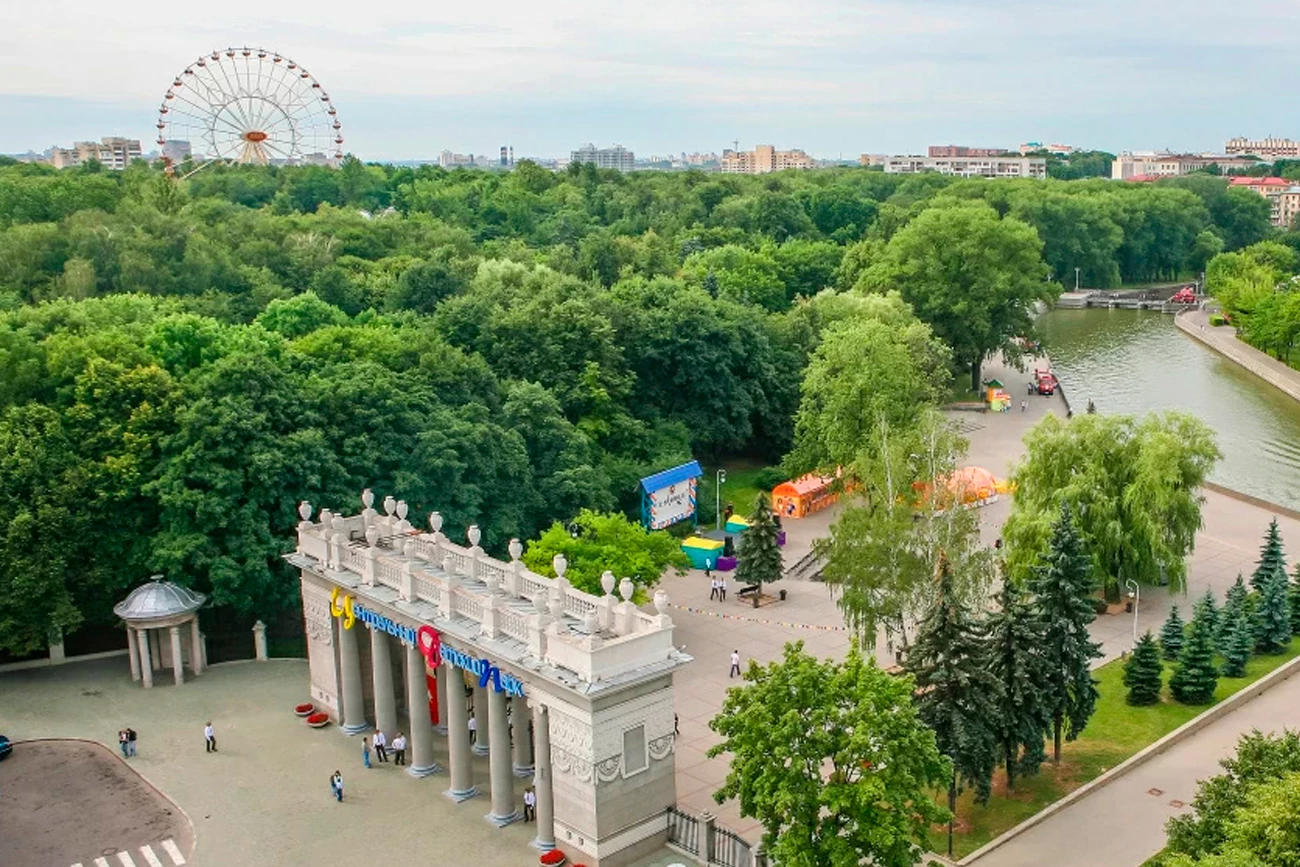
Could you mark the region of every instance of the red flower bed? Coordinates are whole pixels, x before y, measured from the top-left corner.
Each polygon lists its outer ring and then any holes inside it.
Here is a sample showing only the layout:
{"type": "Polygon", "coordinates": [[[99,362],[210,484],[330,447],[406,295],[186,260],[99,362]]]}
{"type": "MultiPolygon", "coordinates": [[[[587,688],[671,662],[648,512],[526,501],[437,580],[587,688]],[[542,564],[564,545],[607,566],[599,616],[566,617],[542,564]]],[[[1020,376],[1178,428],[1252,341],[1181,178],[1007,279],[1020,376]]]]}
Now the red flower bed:
{"type": "Polygon", "coordinates": [[[539,863],[545,867],[558,867],[566,862],[566,857],[562,851],[558,849],[554,849],[542,854],[539,859],[539,863]]]}
{"type": "Polygon", "coordinates": [[[304,717],[311,715],[316,711],[313,703],[303,703],[295,706],[295,713],[297,716],[304,717]]]}
{"type": "Polygon", "coordinates": [[[328,713],[318,712],[306,717],[306,723],[312,727],[323,727],[330,722],[328,713]]]}

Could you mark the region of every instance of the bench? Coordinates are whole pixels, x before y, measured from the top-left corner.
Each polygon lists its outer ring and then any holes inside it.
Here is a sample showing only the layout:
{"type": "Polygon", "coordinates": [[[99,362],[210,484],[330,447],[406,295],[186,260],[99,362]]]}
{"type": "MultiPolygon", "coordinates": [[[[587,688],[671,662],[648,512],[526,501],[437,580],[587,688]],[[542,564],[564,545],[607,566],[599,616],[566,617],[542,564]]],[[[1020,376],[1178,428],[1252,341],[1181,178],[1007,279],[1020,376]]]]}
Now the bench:
{"type": "Polygon", "coordinates": [[[747,596],[752,596],[758,594],[760,590],[760,585],[756,584],[751,584],[740,589],[737,594],[737,598],[743,598],[747,596]]]}

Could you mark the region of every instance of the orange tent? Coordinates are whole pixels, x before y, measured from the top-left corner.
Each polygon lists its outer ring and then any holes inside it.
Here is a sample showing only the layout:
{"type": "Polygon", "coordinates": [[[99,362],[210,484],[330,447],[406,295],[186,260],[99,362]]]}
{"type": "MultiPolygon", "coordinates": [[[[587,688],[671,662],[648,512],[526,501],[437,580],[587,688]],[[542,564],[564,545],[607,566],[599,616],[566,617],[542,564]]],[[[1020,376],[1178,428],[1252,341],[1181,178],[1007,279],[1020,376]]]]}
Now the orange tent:
{"type": "Polygon", "coordinates": [[[839,496],[833,489],[834,478],[810,474],[779,484],[772,491],[773,508],[781,518],[801,518],[820,510],[836,502],[839,496]]]}
{"type": "MultiPolygon", "coordinates": [[[[944,498],[963,505],[974,505],[979,506],[995,501],[999,494],[1008,492],[1007,482],[998,479],[987,469],[980,467],[963,467],[938,480],[947,493],[944,498]]],[[[925,497],[932,496],[933,485],[926,483],[918,483],[913,487],[925,497]]]]}

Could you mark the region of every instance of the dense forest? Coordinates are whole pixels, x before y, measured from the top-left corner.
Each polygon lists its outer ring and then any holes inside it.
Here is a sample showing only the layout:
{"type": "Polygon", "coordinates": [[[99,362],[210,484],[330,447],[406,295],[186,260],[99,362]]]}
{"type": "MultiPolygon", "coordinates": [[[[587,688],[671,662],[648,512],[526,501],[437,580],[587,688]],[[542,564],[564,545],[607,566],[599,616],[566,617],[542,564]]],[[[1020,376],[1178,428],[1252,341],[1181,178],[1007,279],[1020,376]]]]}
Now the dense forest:
{"type": "Polygon", "coordinates": [[[1029,306],[1075,279],[1098,288],[1198,273],[1213,256],[1269,239],[1299,250],[1294,234],[1273,231],[1266,200],[1207,174],[1139,186],[1098,180],[982,181],[851,168],[745,177],[686,172],[617,174],[579,165],[557,174],[525,162],[508,172],[381,167],[348,159],[340,169],[213,166],[179,182],[142,163],[116,174],[90,166],[61,172],[0,159],[0,380],[0,653],[25,654],[44,645],[51,631],[109,620],[111,603],[150,572],[163,571],[210,594],[220,607],[265,618],[292,605],[296,589],[278,555],[290,545],[297,501],[351,511],[363,486],[406,498],[417,515],[438,508],[452,528],[478,523],[492,551],[586,509],[635,510],[637,478],[688,459],[745,455],[776,464],[791,451],[803,373],[828,327],[843,319],[914,315],[945,345],[946,363],[977,378],[982,359],[1030,334],[1029,306]],[[887,305],[849,302],[887,295],[887,305]]]}

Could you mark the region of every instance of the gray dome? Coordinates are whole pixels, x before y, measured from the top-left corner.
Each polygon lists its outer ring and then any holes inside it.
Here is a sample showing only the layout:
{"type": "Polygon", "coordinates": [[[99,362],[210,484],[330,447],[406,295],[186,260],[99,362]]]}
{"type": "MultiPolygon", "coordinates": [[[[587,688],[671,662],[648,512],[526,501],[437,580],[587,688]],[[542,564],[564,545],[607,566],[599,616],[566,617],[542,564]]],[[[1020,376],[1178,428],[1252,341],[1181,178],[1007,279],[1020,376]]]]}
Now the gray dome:
{"type": "Polygon", "coordinates": [[[171,617],[196,611],[207,600],[204,595],[162,579],[160,574],[131,592],[124,601],[114,606],[114,613],[123,620],[150,620],[171,617]]]}

